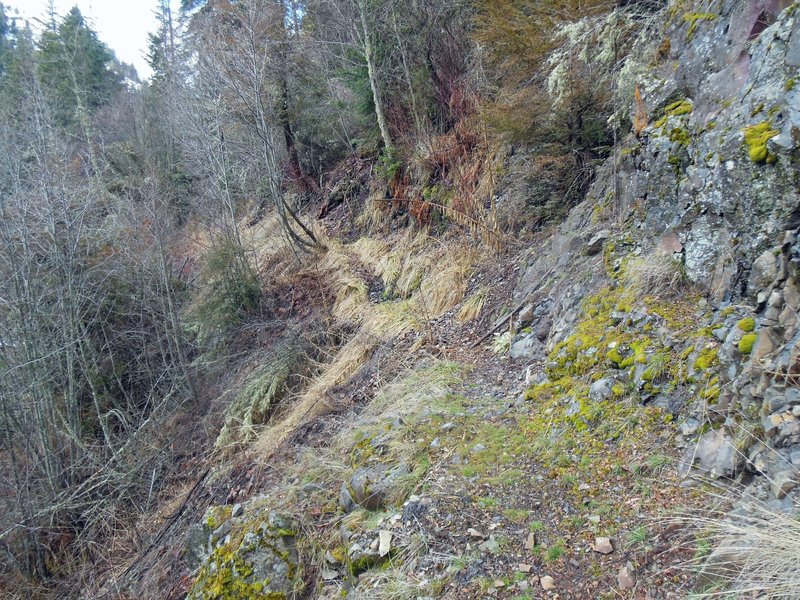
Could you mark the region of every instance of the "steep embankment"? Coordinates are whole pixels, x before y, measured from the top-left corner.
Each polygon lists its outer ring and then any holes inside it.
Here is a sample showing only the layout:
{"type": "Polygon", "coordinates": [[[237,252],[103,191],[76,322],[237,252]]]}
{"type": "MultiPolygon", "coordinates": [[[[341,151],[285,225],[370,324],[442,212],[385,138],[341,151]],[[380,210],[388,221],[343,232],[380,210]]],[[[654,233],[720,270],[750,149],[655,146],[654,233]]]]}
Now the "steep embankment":
{"type": "MultiPolygon", "coordinates": [[[[754,531],[775,532],[761,517],[766,509],[774,520],[796,508],[800,448],[798,227],[800,112],[800,12],[785,1],[717,2],[705,12],[689,12],[675,1],[658,27],[644,36],[620,74],[620,84],[640,88],[632,108],[636,129],[602,168],[586,200],[521,258],[476,250],[458,240],[395,233],[387,239],[327,240],[327,249],[305,274],[325,291],[321,310],[341,341],[332,354],[316,353],[296,394],[267,411],[283,371],[264,368],[231,406],[225,436],[243,422],[246,430],[231,439],[259,438],[232,473],[219,473],[201,486],[217,489],[216,502],[192,528],[187,550],[173,562],[187,575],[172,593],[197,598],[362,598],[601,597],[683,598],[693,590],[726,584],[719,575],[743,574],[743,584],[765,587],[798,578],[796,557],[756,551],[754,531]],[[728,522],[670,522],[678,513],[696,513],[714,502],[727,511],[727,498],[701,490],[696,482],[729,484],[736,510],[728,522]],[[501,317],[499,306],[512,313],[486,348],[471,346],[501,317]],[[724,541],[700,573],[686,567],[724,541]],[[247,418],[259,404],[257,430],[247,418]]],[[[138,584],[143,595],[154,581],[143,577],[138,584]]]]}

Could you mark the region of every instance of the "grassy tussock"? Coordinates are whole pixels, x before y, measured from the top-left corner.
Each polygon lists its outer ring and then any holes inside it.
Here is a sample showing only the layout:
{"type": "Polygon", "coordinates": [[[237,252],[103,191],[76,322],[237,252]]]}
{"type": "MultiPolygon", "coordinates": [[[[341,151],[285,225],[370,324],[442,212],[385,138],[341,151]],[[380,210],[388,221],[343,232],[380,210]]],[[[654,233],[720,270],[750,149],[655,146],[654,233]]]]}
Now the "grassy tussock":
{"type": "Polygon", "coordinates": [[[488,293],[487,288],[482,287],[474,294],[469,297],[464,303],[458,314],[458,319],[463,323],[472,321],[478,318],[482,311],[486,301],[488,293]]]}
{"type": "Polygon", "coordinates": [[[257,426],[264,424],[277,408],[288,388],[289,382],[293,375],[302,368],[301,352],[298,347],[298,340],[292,340],[296,343],[281,346],[275,354],[264,360],[262,365],[246,376],[244,383],[226,412],[225,422],[215,443],[216,448],[224,448],[236,443],[254,439],[257,426]]]}
{"type": "Polygon", "coordinates": [[[691,567],[700,571],[700,590],[691,598],[759,598],[769,600],[787,600],[797,597],[797,592],[800,588],[800,521],[796,515],[785,513],[763,503],[752,503],[746,516],[728,514],[724,511],[707,516],[689,517],[680,520],[697,527],[703,547],[708,548],[705,552],[699,551],[691,567]]]}
{"type": "Polygon", "coordinates": [[[627,264],[625,272],[625,281],[626,287],[639,296],[674,297],[685,291],[689,284],[682,264],[671,255],[661,251],[656,251],[647,255],[633,259],[627,264]]]}

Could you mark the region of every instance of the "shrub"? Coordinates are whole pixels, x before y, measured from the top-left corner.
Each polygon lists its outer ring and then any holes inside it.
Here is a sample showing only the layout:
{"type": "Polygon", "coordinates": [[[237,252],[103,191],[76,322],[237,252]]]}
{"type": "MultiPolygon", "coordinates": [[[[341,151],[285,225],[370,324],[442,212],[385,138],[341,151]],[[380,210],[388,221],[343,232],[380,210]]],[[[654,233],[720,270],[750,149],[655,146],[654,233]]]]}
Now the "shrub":
{"type": "Polygon", "coordinates": [[[201,331],[224,331],[239,324],[247,314],[254,312],[260,306],[261,290],[256,273],[248,261],[243,248],[235,241],[226,239],[216,243],[207,254],[201,276],[205,289],[200,305],[196,309],[197,323],[201,331]]]}

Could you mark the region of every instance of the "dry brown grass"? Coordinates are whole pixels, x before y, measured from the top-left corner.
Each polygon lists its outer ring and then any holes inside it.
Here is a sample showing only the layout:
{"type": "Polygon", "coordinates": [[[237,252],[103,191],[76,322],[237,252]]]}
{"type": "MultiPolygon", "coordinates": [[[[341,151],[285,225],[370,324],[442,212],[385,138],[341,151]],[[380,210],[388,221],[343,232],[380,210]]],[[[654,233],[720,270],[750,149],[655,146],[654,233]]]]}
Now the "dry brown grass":
{"type": "Polygon", "coordinates": [[[478,291],[469,297],[463,304],[459,312],[458,317],[459,321],[463,323],[472,321],[478,318],[483,310],[486,301],[488,296],[488,289],[485,287],[481,287],[478,291]]]}
{"type": "Polygon", "coordinates": [[[320,259],[319,271],[337,292],[332,316],[341,325],[347,324],[356,330],[327,364],[323,365],[307,387],[283,414],[281,419],[266,429],[255,446],[256,453],[266,457],[300,426],[335,408],[331,390],[344,383],[369,360],[379,345],[407,333],[423,331],[428,321],[440,316],[463,300],[472,270],[478,259],[477,251],[461,243],[435,243],[421,234],[406,233],[395,237],[393,244],[366,238],[346,246],[326,240],[327,252],[320,259]],[[375,304],[369,301],[366,282],[356,269],[360,266],[369,268],[387,284],[391,283],[401,299],[375,304]]]}
{"type": "MultiPolygon", "coordinates": [[[[796,514],[787,513],[751,498],[747,503],[747,514],[733,514],[723,510],[702,516],[696,516],[680,519],[695,527],[704,547],[708,548],[711,554],[700,552],[687,568],[700,572],[700,589],[691,598],[757,598],[769,600],[789,600],[797,598],[797,592],[800,588],[800,522],[796,514]]],[[[725,498],[715,498],[719,504],[725,498]]]]}
{"type": "Polygon", "coordinates": [[[624,275],[626,286],[639,296],[674,297],[685,291],[689,285],[682,263],[671,255],[662,251],[655,251],[649,254],[633,259],[627,264],[624,275]]]}

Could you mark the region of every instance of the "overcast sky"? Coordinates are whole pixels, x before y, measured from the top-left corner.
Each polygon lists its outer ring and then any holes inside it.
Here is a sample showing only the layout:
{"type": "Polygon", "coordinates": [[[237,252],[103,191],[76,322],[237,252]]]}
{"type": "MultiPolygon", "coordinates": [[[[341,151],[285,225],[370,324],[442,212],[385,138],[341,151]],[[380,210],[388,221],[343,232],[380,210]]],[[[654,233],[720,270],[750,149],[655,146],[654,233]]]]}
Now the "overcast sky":
{"type": "MultiPolygon", "coordinates": [[[[55,8],[59,15],[65,15],[72,6],[77,5],[101,39],[114,51],[118,58],[124,62],[133,64],[142,78],[149,77],[150,71],[144,57],[147,46],[147,34],[156,30],[155,8],[159,5],[158,0],[55,0],[55,8]]],[[[20,15],[31,19],[45,17],[48,0],[0,0],[6,8],[6,12],[13,16],[16,10],[20,15]]],[[[177,6],[179,1],[175,0],[172,5],[177,6]]]]}

